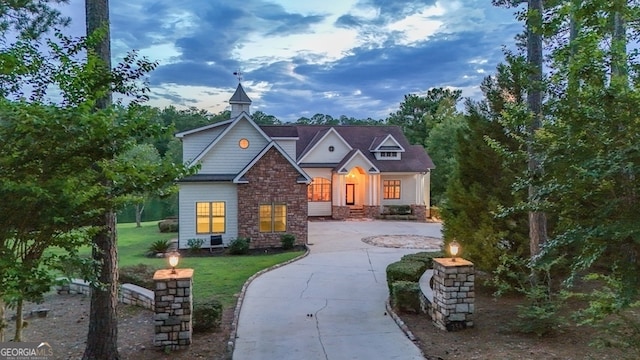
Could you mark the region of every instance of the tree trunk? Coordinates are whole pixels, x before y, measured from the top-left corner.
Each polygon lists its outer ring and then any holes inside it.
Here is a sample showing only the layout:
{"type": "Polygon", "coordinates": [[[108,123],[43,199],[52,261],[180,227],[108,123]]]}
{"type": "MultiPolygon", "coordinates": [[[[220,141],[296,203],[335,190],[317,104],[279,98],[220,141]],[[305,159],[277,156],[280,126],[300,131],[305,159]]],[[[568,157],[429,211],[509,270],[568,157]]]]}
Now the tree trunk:
{"type": "Polygon", "coordinates": [[[141,227],[141,220],[142,214],[144,210],[144,204],[137,203],[135,206],[135,213],[136,227],[141,227]]]}
{"type": "Polygon", "coordinates": [[[0,343],[6,342],[5,341],[5,329],[7,324],[5,320],[5,304],[1,297],[0,298],[0,343]]]}
{"type": "Polygon", "coordinates": [[[119,359],[117,344],[117,317],[118,289],[116,216],[115,212],[111,211],[104,215],[106,226],[94,239],[93,258],[100,261],[101,266],[98,280],[102,287],[91,287],[91,300],[89,326],[86,348],[83,356],[84,360],[108,359],[113,360],[119,359]]]}
{"type": "Polygon", "coordinates": [[[19,299],[17,303],[16,309],[15,330],[13,341],[16,342],[21,342],[22,340],[22,333],[24,326],[23,310],[23,306],[24,304],[22,299],[19,299]]]}
{"type": "MultiPolygon", "coordinates": [[[[94,238],[93,258],[100,266],[98,278],[101,286],[92,286],[91,291],[91,297],[89,327],[83,360],[115,360],[119,359],[117,344],[117,304],[118,286],[116,213],[110,208],[103,216],[103,228],[94,238]]],[[[87,34],[92,34],[97,28],[106,27],[106,36],[93,49],[95,55],[101,59],[106,69],[111,70],[111,60],[109,26],[109,0],[85,0],[86,20],[86,28],[87,34]]],[[[105,109],[112,104],[111,94],[109,93],[96,102],[96,109],[105,109]]],[[[105,179],[104,185],[107,188],[113,185],[105,179]]]]}
{"type": "Polygon", "coordinates": [[[613,3],[613,8],[610,15],[612,31],[611,54],[611,82],[613,83],[617,82],[626,87],[628,86],[628,79],[626,47],[627,47],[626,32],[626,25],[623,16],[623,12],[627,6],[626,0],[615,0],[613,3]]]}
{"type": "MultiPolygon", "coordinates": [[[[530,87],[527,93],[527,100],[529,109],[532,114],[532,119],[529,129],[529,143],[527,148],[528,158],[528,169],[534,181],[542,171],[540,162],[532,145],[534,136],[536,132],[542,125],[542,37],[540,33],[540,28],[542,24],[542,0],[528,0],[528,6],[529,14],[527,22],[527,56],[530,69],[529,77],[530,87]]],[[[547,241],[546,217],[545,213],[537,211],[533,211],[529,213],[529,225],[530,247],[531,257],[535,257],[540,251],[540,247],[547,241]]],[[[528,198],[530,202],[536,204],[539,200],[539,190],[535,184],[529,185],[528,198]]]]}

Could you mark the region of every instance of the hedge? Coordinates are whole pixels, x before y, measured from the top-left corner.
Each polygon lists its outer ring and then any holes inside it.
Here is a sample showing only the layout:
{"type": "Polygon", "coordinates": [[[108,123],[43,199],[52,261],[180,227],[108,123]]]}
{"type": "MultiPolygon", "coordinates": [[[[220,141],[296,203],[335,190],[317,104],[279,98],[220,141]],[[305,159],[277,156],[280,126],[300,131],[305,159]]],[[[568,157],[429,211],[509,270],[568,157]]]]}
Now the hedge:
{"type": "Polygon", "coordinates": [[[445,257],[444,253],[440,251],[436,252],[421,252],[410,254],[404,255],[401,259],[401,261],[416,261],[424,263],[428,270],[433,267],[433,258],[445,257]]]}
{"type": "Polygon", "coordinates": [[[419,313],[421,308],[420,301],[420,288],[418,282],[402,281],[397,281],[392,283],[391,288],[391,303],[395,310],[399,312],[408,312],[419,313]]]}
{"type": "Polygon", "coordinates": [[[427,270],[427,266],[424,262],[416,261],[412,261],[402,260],[388,265],[386,270],[387,276],[387,281],[390,292],[392,291],[392,283],[400,281],[418,282],[423,273],[427,270]]]}

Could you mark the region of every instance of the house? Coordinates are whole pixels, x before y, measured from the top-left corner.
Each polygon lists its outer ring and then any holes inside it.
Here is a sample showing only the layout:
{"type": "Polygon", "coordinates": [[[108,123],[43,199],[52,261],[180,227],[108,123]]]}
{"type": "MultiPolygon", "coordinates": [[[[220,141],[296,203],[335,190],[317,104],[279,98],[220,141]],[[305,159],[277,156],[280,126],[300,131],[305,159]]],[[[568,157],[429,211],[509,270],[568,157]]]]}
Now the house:
{"type": "Polygon", "coordinates": [[[343,219],[355,216],[375,218],[389,205],[407,205],[419,220],[426,220],[429,208],[430,171],[435,166],[423,147],[410,145],[398,126],[360,126],[258,125],[253,122],[250,113],[251,101],[240,83],[229,102],[231,106],[231,119],[176,134],[183,142],[183,160],[191,165],[200,165],[198,173],[179,180],[179,248],[186,248],[189,238],[202,238],[206,240],[213,235],[221,235],[225,244],[238,237],[251,238],[251,248],[262,248],[280,246],[280,236],[285,233],[294,234],[297,245],[307,242],[307,217],[319,216],[343,219]]]}

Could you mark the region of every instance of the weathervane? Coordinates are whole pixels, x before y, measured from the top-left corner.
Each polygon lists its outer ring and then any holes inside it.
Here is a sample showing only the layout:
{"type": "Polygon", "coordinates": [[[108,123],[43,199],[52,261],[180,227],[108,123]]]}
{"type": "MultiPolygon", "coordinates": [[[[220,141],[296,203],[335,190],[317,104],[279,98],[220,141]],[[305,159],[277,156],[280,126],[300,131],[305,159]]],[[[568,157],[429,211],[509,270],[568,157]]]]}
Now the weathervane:
{"type": "Polygon", "coordinates": [[[237,77],[239,84],[242,80],[242,76],[243,74],[239,69],[232,74],[237,77]]]}

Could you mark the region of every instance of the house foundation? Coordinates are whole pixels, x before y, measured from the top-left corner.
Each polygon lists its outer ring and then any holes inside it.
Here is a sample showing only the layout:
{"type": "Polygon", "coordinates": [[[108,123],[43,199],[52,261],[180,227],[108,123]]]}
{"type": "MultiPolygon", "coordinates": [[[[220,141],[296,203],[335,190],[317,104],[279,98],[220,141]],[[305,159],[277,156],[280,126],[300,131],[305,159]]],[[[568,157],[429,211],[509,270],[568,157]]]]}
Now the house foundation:
{"type": "Polygon", "coordinates": [[[332,218],[335,220],[344,220],[348,218],[350,214],[350,207],[348,206],[332,206],[332,218]]]}

